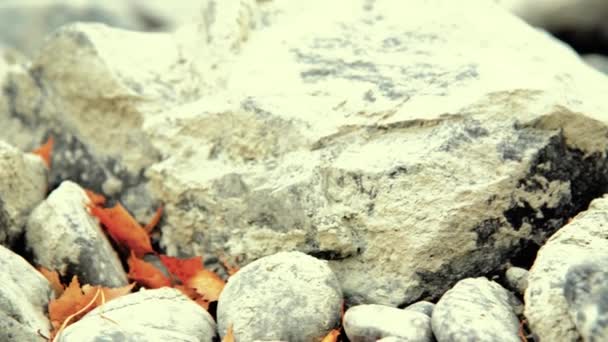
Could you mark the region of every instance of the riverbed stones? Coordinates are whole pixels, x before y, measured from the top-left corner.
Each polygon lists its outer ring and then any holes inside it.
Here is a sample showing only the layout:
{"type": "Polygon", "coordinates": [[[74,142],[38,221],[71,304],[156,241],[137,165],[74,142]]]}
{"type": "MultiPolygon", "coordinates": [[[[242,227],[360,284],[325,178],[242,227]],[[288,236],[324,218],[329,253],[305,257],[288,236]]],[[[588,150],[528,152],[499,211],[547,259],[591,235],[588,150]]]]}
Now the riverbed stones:
{"type": "Polygon", "coordinates": [[[518,335],[519,321],[514,311],[515,300],[509,292],[496,283],[485,278],[469,278],[460,281],[451,289],[444,294],[435,307],[432,316],[432,329],[438,341],[508,341],[517,342],[521,341],[518,335]]]}
{"type": "Polygon", "coordinates": [[[143,128],[164,159],[147,169],[152,193],[167,204],[161,245],[172,255],[238,256],[244,264],[279,251],[296,250],[329,260],[349,302],[401,305],[438,297],[460,279],[489,273],[505,266],[510,258],[529,246],[539,245],[608,185],[606,158],[608,104],[603,99],[608,87],[605,77],[583,64],[575,53],[521,22],[502,9],[484,1],[461,3],[438,0],[426,3],[385,1],[272,3],[278,14],[267,25],[252,31],[227,64],[230,70],[222,87],[213,88],[213,95],[146,119],[143,128]]]}
{"type": "Polygon", "coordinates": [[[49,283],[42,275],[23,258],[0,244],[0,293],[0,341],[44,341],[40,334],[48,337],[51,326],[46,314],[46,308],[49,301],[54,295],[49,283]]]}
{"type": "Polygon", "coordinates": [[[209,313],[177,290],[170,288],[162,288],[153,290],[143,290],[114,299],[106,304],[95,309],[87,314],[81,319],[64,330],[57,338],[57,342],[89,342],[107,340],[115,341],[119,340],[139,342],[193,341],[208,342],[213,341],[216,334],[214,321],[209,313]]]}
{"type": "Polygon", "coordinates": [[[26,240],[27,246],[32,252],[34,262],[48,269],[57,271],[62,275],[69,278],[76,274],[82,284],[100,285],[108,287],[119,287],[127,284],[127,277],[120,260],[96,219],[88,211],[86,207],[90,202],[83,189],[73,182],[65,181],[56,189],[33,211],[27,223],[26,240]]]}
{"type": "Polygon", "coordinates": [[[29,153],[25,153],[14,147],[0,140],[0,245],[11,246],[22,236],[28,216],[35,206],[44,199],[47,189],[47,169],[40,157],[29,153]]]}
{"type": "Polygon", "coordinates": [[[342,293],[337,279],[325,261],[319,260],[299,252],[283,252],[257,260],[244,267],[229,279],[218,301],[217,318],[219,334],[224,337],[229,327],[233,328],[235,340],[240,341],[266,340],[271,341],[311,341],[320,339],[339,325],[342,302],[342,293]]]}
{"type": "Polygon", "coordinates": [[[605,259],[608,258],[608,242],[606,238],[608,211],[608,198],[604,196],[593,201],[587,210],[579,214],[567,225],[554,234],[540,250],[528,276],[528,287],[525,293],[525,315],[532,331],[542,340],[562,340],[567,341],[580,339],[582,331],[589,337],[591,333],[590,326],[603,326],[596,319],[603,316],[594,316],[585,310],[589,308],[596,309],[602,307],[604,300],[598,300],[602,295],[601,287],[588,283],[594,279],[594,275],[599,275],[603,273],[592,271],[605,264],[605,259]],[[582,329],[580,333],[571,315],[576,312],[589,316],[576,318],[581,324],[582,329]],[[589,302],[594,302],[592,306],[587,306],[589,302]]]}

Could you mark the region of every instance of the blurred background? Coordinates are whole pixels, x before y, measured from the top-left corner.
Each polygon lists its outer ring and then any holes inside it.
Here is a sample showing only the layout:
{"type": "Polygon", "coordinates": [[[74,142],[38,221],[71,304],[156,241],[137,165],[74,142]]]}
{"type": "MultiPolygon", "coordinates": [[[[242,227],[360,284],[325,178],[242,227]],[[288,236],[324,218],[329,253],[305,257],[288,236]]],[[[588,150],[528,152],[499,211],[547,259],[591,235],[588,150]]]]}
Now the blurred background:
{"type": "MultiPolygon", "coordinates": [[[[61,25],[76,21],[100,22],[117,27],[142,31],[171,31],[181,24],[185,23],[198,14],[203,2],[211,0],[29,0],[0,0],[0,47],[11,47],[24,54],[31,57],[35,55],[46,35],[61,25]]],[[[499,5],[510,11],[532,25],[549,33],[569,45],[579,53],[586,62],[608,74],[608,0],[492,0],[499,5]]]]}

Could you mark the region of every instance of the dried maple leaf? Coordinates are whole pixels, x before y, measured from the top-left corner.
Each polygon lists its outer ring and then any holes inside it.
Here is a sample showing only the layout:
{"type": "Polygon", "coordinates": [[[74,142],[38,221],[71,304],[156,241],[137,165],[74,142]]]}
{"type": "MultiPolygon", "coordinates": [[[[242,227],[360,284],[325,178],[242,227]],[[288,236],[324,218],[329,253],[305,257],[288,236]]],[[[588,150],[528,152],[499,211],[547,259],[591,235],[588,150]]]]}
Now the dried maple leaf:
{"type": "Polygon", "coordinates": [[[233,332],[233,326],[231,323],[227,330],[226,334],[222,340],[222,342],[235,342],[235,340],[233,332]]]}
{"type": "Polygon", "coordinates": [[[49,282],[51,286],[55,293],[55,296],[58,297],[64,292],[65,287],[61,282],[58,274],[57,271],[51,271],[43,267],[39,267],[39,271],[49,282]]]}
{"type": "Polygon", "coordinates": [[[188,279],[185,285],[196,290],[196,292],[200,294],[203,299],[210,302],[217,301],[225,285],[224,280],[220,278],[217,274],[207,269],[203,269],[198,271],[195,275],[188,279]]]}
{"type": "Polygon", "coordinates": [[[89,206],[92,215],[96,216],[105,227],[108,233],[117,244],[127,247],[136,254],[139,258],[147,253],[153,253],[149,235],[121,204],[117,203],[113,208],[104,208],[93,206],[89,206]]]}
{"type": "Polygon", "coordinates": [[[135,285],[135,282],[130,284],[122,287],[114,288],[101,287],[97,286],[92,286],[87,284],[82,286],[82,291],[85,295],[89,295],[92,291],[94,294],[97,290],[101,291],[100,295],[96,301],[96,306],[99,306],[111,300],[122,296],[130,293],[135,285]]]}
{"type": "Polygon", "coordinates": [[[155,214],[150,221],[144,228],[144,229],[149,235],[151,232],[156,226],[160,220],[162,216],[163,212],[163,207],[159,206],[156,211],[155,214]]]}
{"type": "Polygon", "coordinates": [[[337,341],[340,334],[340,329],[333,329],[323,338],[321,342],[335,342],[337,341]]]}
{"type": "Polygon", "coordinates": [[[186,296],[190,298],[193,301],[206,310],[209,310],[210,302],[210,301],[204,299],[195,289],[182,285],[175,285],[174,288],[180,291],[186,296]]]}
{"type": "Polygon", "coordinates": [[[84,189],[87,196],[93,205],[97,206],[104,205],[106,201],[106,199],[104,196],[93,191],[88,189],[84,189]]]}
{"type": "Polygon", "coordinates": [[[54,139],[50,136],[45,143],[31,152],[41,157],[49,169],[51,167],[52,151],[54,143],[54,139]]]}
{"type": "Polygon", "coordinates": [[[163,286],[171,287],[171,280],[165,276],[161,271],[152,264],[144,261],[136,257],[133,250],[128,260],[129,271],[128,278],[134,280],[141,285],[151,289],[165,287],[163,286]]]}
{"type": "Polygon", "coordinates": [[[183,284],[187,284],[188,280],[197,274],[197,272],[204,269],[203,264],[202,257],[200,256],[184,259],[166,256],[161,254],[159,257],[161,261],[170,273],[178,278],[183,284]]]}

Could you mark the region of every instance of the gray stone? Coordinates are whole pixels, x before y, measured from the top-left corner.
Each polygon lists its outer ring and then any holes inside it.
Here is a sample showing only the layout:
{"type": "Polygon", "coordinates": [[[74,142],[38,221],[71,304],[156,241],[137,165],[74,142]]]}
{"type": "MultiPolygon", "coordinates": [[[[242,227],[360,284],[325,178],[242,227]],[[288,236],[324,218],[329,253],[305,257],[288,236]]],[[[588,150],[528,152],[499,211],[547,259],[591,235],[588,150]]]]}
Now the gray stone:
{"type": "Polygon", "coordinates": [[[45,311],[49,301],[54,295],[49,283],[42,275],[20,256],[0,245],[0,341],[45,341],[38,333],[48,337],[51,326],[45,311]]]}
{"type": "Polygon", "coordinates": [[[605,154],[607,144],[608,80],[582,63],[576,54],[486,1],[400,1],[270,2],[261,13],[270,13],[267,23],[253,29],[232,20],[227,33],[244,27],[249,39],[233,39],[224,61],[209,62],[208,93],[203,99],[146,118],[142,128],[164,159],[147,169],[152,193],[166,204],[161,245],[172,255],[239,256],[244,264],[275,252],[297,250],[329,261],[350,303],[375,303],[395,306],[438,297],[458,280],[499,270],[527,244],[540,244],[603,190],[608,172],[605,154]]]}
{"type": "Polygon", "coordinates": [[[47,170],[41,158],[37,156],[23,152],[0,140],[0,245],[12,246],[23,233],[26,221],[30,213],[44,198],[47,187],[47,170]]]}
{"type": "Polygon", "coordinates": [[[318,339],[324,336],[332,329],[339,325],[342,295],[337,278],[325,262],[298,252],[283,252],[257,260],[244,267],[231,277],[219,298],[217,310],[218,330],[222,338],[231,324],[236,341],[270,340],[301,341],[309,341],[318,339]]]}
{"type": "Polygon", "coordinates": [[[515,267],[511,266],[513,267],[509,267],[505,273],[505,277],[508,288],[516,292],[521,295],[523,295],[528,285],[528,270],[519,267],[515,267]]]}
{"type": "Polygon", "coordinates": [[[572,320],[575,324],[584,341],[608,341],[608,259],[595,260],[572,266],[567,272],[564,287],[564,295],[568,304],[568,309],[572,320]]]}
{"type": "Polygon", "coordinates": [[[422,301],[411,304],[405,308],[405,310],[409,310],[419,312],[431,317],[435,304],[427,301],[422,301]]]}
{"type": "Polygon", "coordinates": [[[400,338],[406,341],[427,342],[433,341],[433,335],[431,327],[431,318],[426,314],[409,310],[404,310],[386,306],[385,305],[360,305],[349,308],[344,315],[343,324],[346,334],[351,342],[374,342],[382,338],[392,336],[400,338]]]}
{"type": "MultiPolygon", "coordinates": [[[[569,313],[569,305],[564,294],[569,270],[574,266],[583,263],[587,263],[608,257],[608,241],[605,237],[608,223],[608,198],[605,196],[593,201],[587,210],[579,214],[569,223],[552,236],[540,249],[528,276],[528,286],[525,293],[525,315],[532,332],[542,340],[553,341],[575,341],[580,339],[580,335],[569,313]]],[[[580,304],[585,301],[581,299],[580,304]]]]}
{"type": "Polygon", "coordinates": [[[49,195],[47,199],[33,211],[27,223],[26,242],[34,257],[34,261],[48,269],[56,270],[62,275],[77,275],[82,284],[103,285],[109,287],[119,287],[127,284],[126,274],[117,255],[96,219],[89,213],[86,207],[89,200],[83,189],[73,182],[65,181],[49,195]]]}
{"type": "Polygon", "coordinates": [[[381,339],[377,340],[377,342],[409,342],[410,340],[398,337],[391,336],[389,337],[385,337],[381,339]]]}
{"type": "Polygon", "coordinates": [[[192,341],[211,342],[215,336],[215,323],[209,313],[177,290],[170,288],[163,288],[154,290],[142,290],[138,292],[117,298],[97,308],[85,315],[82,319],[66,328],[57,338],[56,342],[78,342],[111,341],[142,342],[192,341]]]}
{"type": "Polygon", "coordinates": [[[432,318],[432,329],[438,342],[459,341],[505,341],[522,342],[518,336],[519,322],[512,306],[514,300],[509,292],[496,283],[483,278],[468,278],[460,281],[451,289],[443,295],[435,307],[432,318]]]}

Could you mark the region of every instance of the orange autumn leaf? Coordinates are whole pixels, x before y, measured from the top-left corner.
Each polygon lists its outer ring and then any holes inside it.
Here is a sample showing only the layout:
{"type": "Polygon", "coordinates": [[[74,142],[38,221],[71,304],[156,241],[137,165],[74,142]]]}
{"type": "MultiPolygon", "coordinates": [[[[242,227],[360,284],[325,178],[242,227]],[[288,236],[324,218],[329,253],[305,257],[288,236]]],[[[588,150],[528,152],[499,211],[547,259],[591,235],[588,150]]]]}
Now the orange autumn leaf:
{"type": "Polygon", "coordinates": [[[154,216],[153,217],[144,228],[145,231],[149,234],[150,234],[152,230],[156,227],[162,216],[163,212],[163,207],[159,206],[156,211],[154,216]]]}
{"type": "Polygon", "coordinates": [[[48,309],[49,309],[49,317],[54,328],[58,328],[66,318],[82,309],[88,301],[85,301],[84,295],[81,290],[79,282],[76,276],[74,276],[69,285],[64,291],[62,295],[58,298],[50,301],[48,309]]]}
{"type": "Polygon", "coordinates": [[[333,329],[323,338],[321,342],[335,342],[337,341],[340,334],[340,329],[333,329]]]}
{"type": "Polygon", "coordinates": [[[153,253],[149,235],[119,202],[113,208],[104,208],[93,206],[89,206],[92,215],[96,216],[105,227],[108,233],[117,244],[127,247],[134,252],[136,256],[140,257],[147,253],[153,253]]]}
{"type": "Polygon", "coordinates": [[[197,274],[197,272],[204,269],[201,256],[191,258],[183,259],[168,256],[160,254],[159,257],[161,261],[170,273],[178,278],[183,284],[187,284],[188,280],[197,274]]]}
{"type": "Polygon", "coordinates": [[[93,295],[98,289],[102,292],[100,296],[96,299],[96,305],[99,306],[111,300],[122,296],[130,293],[135,285],[135,282],[130,284],[122,287],[114,288],[101,287],[97,286],[92,286],[87,284],[82,286],[82,291],[86,296],[93,292],[93,295]]]}
{"type": "Polygon", "coordinates": [[[63,292],[65,287],[64,286],[61,282],[58,275],[57,271],[51,271],[41,266],[38,270],[49,282],[51,286],[55,293],[56,297],[60,297],[63,292]]]}
{"type": "Polygon", "coordinates": [[[104,196],[93,191],[88,189],[84,189],[87,196],[93,205],[97,206],[104,205],[106,201],[106,199],[104,196]]]}
{"type": "Polygon", "coordinates": [[[217,274],[211,271],[206,269],[202,269],[197,272],[193,277],[189,278],[185,285],[196,290],[196,292],[200,294],[203,299],[210,302],[217,301],[225,285],[224,280],[220,278],[217,274]]]}
{"type": "Polygon", "coordinates": [[[50,136],[45,143],[39,147],[35,149],[32,153],[37,155],[41,157],[48,168],[51,168],[52,151],[54,143],[54,139],[50,136]]]}
{"type": "Polygon", "coordinates": [[[235,340],[233,332],[233,325],[231,324],[228,328],[226,334],[222,340],[222,342],[235,342],[235,340]]]}
{"type": "Polygon", "coordinates": [[[209,311],[210,301],[204,299],[195,289],[182,285],[175,285],[174,288],[180,291],[186,296],[203,308],[209,311]]]}
{"type": "Polygon", "coordinates": [[[128,276],[129,278],[146,287],[151,289],[160,288],[165,286],[170,287],[172,282],[157,268],[152,264],[144,261],[136,257],[133,250],[128,260],[129,271],[128,276]]]}

